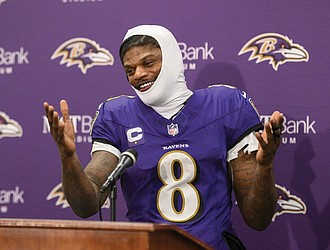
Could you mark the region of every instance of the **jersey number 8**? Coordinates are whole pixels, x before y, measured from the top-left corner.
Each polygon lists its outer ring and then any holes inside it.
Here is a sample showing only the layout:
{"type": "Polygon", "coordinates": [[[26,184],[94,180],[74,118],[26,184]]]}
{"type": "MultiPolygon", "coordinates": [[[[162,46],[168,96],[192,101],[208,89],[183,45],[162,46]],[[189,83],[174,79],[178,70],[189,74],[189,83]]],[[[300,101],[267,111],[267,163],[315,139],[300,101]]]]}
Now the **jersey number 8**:
{"type": "Polygon", "coordinates": [[[159,161],[157,170],[159,179],[165,184],[159,189],[157,196],[157,208],[161,216],[165,219],[172,222],[185,222],[193,218],[198,213],[200,206],[200,200],[199,193],[192,183],[196,177],[197,169],[195,160],[186,152],[178,150],[174,150],[163,155],[159,161]],[[180,195],[182,203],[181,208],[178,208],[175,196],[180,195]],[[175,176],[175,166],[180,167],[180,176],[175,176]]]}

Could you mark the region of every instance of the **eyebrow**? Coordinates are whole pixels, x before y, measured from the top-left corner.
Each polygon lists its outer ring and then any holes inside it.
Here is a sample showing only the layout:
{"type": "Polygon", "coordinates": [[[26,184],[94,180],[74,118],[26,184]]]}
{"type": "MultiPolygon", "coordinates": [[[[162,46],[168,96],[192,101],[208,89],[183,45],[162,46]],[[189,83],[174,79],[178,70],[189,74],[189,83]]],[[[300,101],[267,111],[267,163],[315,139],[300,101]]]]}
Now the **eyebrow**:
{"type": "MultiPolygon", "coordinates": [[[[148,57],[154,57],[157,55],[150,53],[146,55],[139,60],[139,62],[144,61],[148,59],[148,57]]],[[[133,67],[128,64],[124,64],[123,67],[127,68],[131,68],[133,67]]]]}

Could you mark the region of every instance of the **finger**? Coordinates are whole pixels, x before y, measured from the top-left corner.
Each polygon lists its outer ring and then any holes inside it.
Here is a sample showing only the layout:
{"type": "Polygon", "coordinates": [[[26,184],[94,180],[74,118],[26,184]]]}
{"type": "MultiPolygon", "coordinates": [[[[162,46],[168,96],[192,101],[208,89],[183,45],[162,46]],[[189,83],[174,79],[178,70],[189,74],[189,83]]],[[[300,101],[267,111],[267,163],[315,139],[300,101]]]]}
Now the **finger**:
{"type": "Polygon", "coordinates": [[[280,124],[276,122],[272,122],[274,123],[271,123],[271,131],[273,136],[276,137],[280,137],[282,132],[283,127],[281,123],[280,124]]]}
{"type": "Polygon", "coordinates": [[[49,125],[52,125],[53,124],[54,116],[54,107],[50,105],[49,107],[48,105],[48,109],[46,115],[48,119],[49,125]]]}
{"type": "Polygon", "coordinates": [[[46,112],[46,114],[47,114],[49,106],[50,105],[46,102],[44,102],[43,105],[46,112]]]}
{"type": "Polygon", "coordinates": [[[282,128],[284,120],[284,116],[283,113],[281,113],[277,111],[275,112],[274,112],[270,118],[270,122],[273,127],[277,127],[282,128]]]}
{"type": "Polygon", "coordinates": [[[272,127],[272,133],[274,137],[280,137],[281,135],[281,129],[279,127],[273,126],[272,127]]]}
{"type": "Polygon", "coordinates": [[[264,127],[265,133],[266,133],[267,141],[268,142],[273,140],[273,135],[272,131],[271,124],[270,122],[267,122],[264,127]]]}
{"type": "Polygon", "coordinates": [[[59,127],[59,116],[58,112],[54,111],[53,114],[52,129],[57,132],[59,127]]]}
{"type": "Polygon", "coordinates": [[[281,113],[277,111],[275,111],[271,117],[270,120],[272,131],[273,136],[275,137],[279,137],[281,134],[283,127],[284,117],[283,113],[281,113]]]}
{"type": "Polygon", "coordinates": [[[64,130],[64,126],[63,122],[60,121],[58,112],[54,111],[53,122],[52,129],[52,133],[55,140],[60,143],[62,141],[64,130]]]}
{"type": "Polygon", "coordinates": [[[65,122],[70,120],[69,112],[69,108],[67,102],[65,100],[61,100],[60,103],[60,108],[62,115],[64,123],[65,122]]]}
{"type": "Polygon", "coordinates": [[[46,117],[48,118],[49,109],[50,105],[46,102],[43,103],[43,104],[45,112],[46,112],[46,117]]]}
{"type": "Polygon", "coordinates": [[[263,147],[265,147],[266,143],[263,138],[261,134],[258,132],[256,132],[255,135],[258,141],[260,146],[263,147]]]}

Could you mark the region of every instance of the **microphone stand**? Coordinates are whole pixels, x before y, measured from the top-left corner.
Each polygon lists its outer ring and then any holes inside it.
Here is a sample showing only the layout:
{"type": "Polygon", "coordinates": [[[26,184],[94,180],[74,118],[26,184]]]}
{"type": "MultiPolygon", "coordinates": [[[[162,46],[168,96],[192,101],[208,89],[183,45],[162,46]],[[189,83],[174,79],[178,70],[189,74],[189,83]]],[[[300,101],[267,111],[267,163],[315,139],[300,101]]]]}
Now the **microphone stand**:
{"type": "Polygon", "coordinates": [[[110,203],[110,221],[116,221],[116,205],[117,193],[117,189],[116,182],[112,179],[109,186],[110,191],[109,195],[110,203]]]}
{"type": "Polygon", "coordinates": [[[129,167],[133,165],[135,163],[138,153],[132,148],[122,153],[119,159],[119,162],[116,167],[113,171],[108,177],[101,187],[99,191],[99,205],[100,221],[102,221],[102,203],[101,205],[102,197],[102,193],[108,188],[109,188],[110,210],[110,221],[116,221],[116,207],[117,191],[116,182],[120,177],[123,172],[129,167]]]}

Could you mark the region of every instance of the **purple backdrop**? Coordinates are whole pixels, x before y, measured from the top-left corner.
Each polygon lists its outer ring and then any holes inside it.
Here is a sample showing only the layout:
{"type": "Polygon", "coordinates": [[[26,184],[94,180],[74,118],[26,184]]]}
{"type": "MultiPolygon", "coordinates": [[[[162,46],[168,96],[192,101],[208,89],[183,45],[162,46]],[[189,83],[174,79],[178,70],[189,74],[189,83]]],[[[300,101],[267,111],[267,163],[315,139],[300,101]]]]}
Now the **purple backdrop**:
{"type": "MultiPolygon", "coordinates": [[[[58,107],[60,99],[65,98],[69,103],[73,120],[76,125],[78,153],[83,164],[90,160],[89,130],[91,120],[99,104],[107,98],[121,94],[134,94],[125,78],[118,55],[119,46],[127,29],[138,24],[161,24],[172,30],[180,43],[186,68],[186,76],[190,89],[196,89],[218,83],[234,85],[249,93],[265,121],[274,109],[282,111],[286,115],[285,129],[275,165],[276,181],[279,193],[278,209],[272,224],[263,233],[250,230],[243,222],[236,205],[233,210],[233,219],[238,233],[249,249],[330,249],[330,197],[328,189],[329,174],[330,120],[327,111],[330,105],[329,67],[330,63],[330,2],[322,0],[278,1],[193,1],[178,0],[158,1],[56,0],[50,1],[36,0],[26,1],[0,0],[0,84],[1,88],[0,121],[1,172],[0,177],[0,218],[79,219],[61,199],[63,194],[58,186],[61,177],[60,162],[56,147],[51,138],[44,115],[42,102],[47,101],[58,107]],[[90,48],[102,52],[104,56],[96,62],[87,57],[90,48]]],[[[126,208],[121,195],[119,195],[117,220],[124,221],[126,208]]],[[[109,209],[103,208],[104,219],[109,219],[109,209]]],[[[91,220],[99,220],[96,214],[91,220]]]]}

